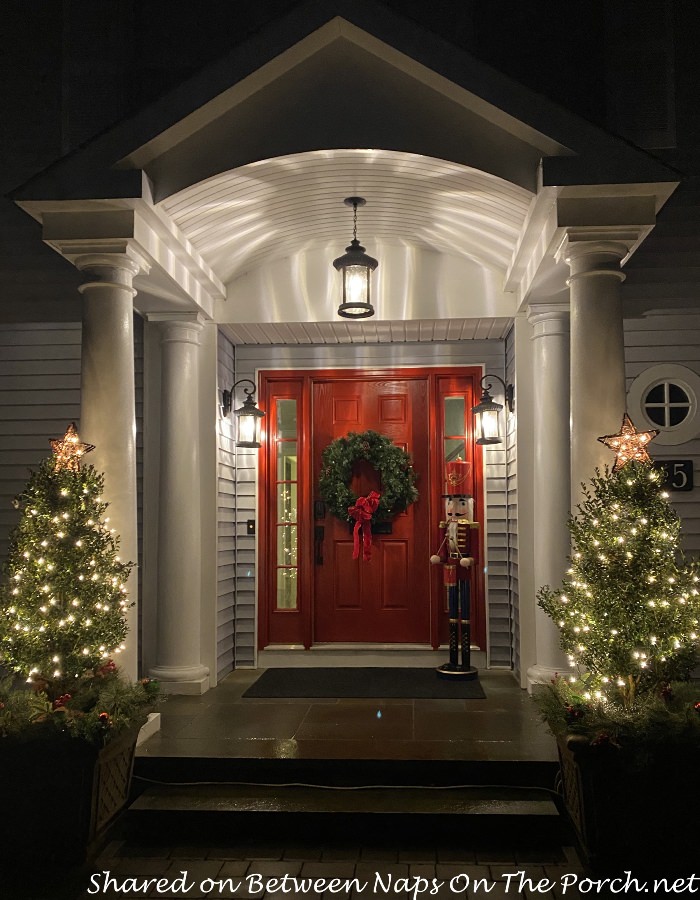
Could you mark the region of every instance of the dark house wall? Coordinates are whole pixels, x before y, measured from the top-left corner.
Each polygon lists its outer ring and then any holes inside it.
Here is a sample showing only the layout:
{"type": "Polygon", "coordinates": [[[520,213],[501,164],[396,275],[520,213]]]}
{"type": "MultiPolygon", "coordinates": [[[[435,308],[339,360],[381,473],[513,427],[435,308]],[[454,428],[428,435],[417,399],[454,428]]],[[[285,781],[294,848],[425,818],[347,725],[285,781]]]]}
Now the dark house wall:
{"type": "MultiPolygon", "coordinates": [[[[4,0],[0,28],[0,103],[3,155],[0,185],[6,191],[59,157],[171,89],[298,4],[295,0],[256,0],[256,4],[229,0],[205,0],[198,4],[166,0],[70,0],[48,3],[38,0],[4,0]]],[[[368,8],[386,6],[458,45],[517,80],[600,125],[644,146],[688,164],[700,141],[700,113],[697,102],[697,40],[700,35],[700,4],[683,0],[616,0],[615,4],[599,0],[434,0],[429,5],[419,0],[370,0],[368,8]]]]}

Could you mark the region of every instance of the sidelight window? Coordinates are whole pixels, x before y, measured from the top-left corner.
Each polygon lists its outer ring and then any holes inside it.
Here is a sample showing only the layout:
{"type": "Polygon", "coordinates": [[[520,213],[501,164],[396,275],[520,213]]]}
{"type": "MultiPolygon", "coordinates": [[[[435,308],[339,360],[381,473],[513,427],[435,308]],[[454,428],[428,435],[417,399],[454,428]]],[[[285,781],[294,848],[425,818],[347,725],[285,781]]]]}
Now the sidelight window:
{"type": "Polygon", "coordinates": [[[464,396],[448,396],[443,399],[444,406],[443,410],[444,416],[444,462],[450,462],[459,459],[466,460],[465,419],[466,404],[464,396]]]}
{"type": "Polygon", "coordinates": [[[276,399],[275,438],[276,462],[275,466],[276,518],[276,610],[296,610],[298,605],[298,555],[297,550],[298,528],[298,476],[297,403],[296,399],[276,399]]]}

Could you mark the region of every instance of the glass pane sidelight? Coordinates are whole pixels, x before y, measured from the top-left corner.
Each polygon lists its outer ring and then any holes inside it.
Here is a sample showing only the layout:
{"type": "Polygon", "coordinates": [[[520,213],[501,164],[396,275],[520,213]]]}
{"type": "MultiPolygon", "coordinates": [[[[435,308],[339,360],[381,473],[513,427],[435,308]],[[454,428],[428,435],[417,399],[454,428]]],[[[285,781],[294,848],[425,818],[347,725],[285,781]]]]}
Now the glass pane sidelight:
{"type": "Polygon", "coordinates": [[[277,433],[276,435],[278,439],[291,440],[296,440],[297,436],[297,401],[293,399],[279,399],[277,402],[277,414],[276,421],[277,433]]]}
{"type": "Polygon", "coordinates": [[[294,483],[277,483],[277,520],[279,524],[284,523],[284,524],[295,523],[297,520],[297,485],[294,483]]]}
{"type": "Polygon", "coordinates": [[[444,433],[446,437],[458,435],[463,436],[465,429],[465,397],[453,396],[444,398],[444,412],[445,424],[444,433]]]}
{"type": "Polygon", "coordinates": [[[297,525],[278,525],[277,530],[277,561],[279,566],[297,566],[297,525]]]}
{"type": "Polygon", "coordinates": [[[289,440],[277,440],[277,481],[293,482],[297,482],[297,442],[289,440]]]}
{"type": "Polygon", "coordinates": [[[296,610],[298,602],[297,588],[298,576],[297,538],[297,499],[298,477],[297,442],[297,401],[293,399],[278,399],[276,405],[276,464],[275,468],[276,476],[275,492],[277,497],[276,548],[277,571],[276,609],[281,610],[296,610]]]}
{"type": "MultiPolygon", "coordinates": [[[[448,396],[443,398],[443,414],[444,420],[443,443],[443,455],[444,463],[453,462],[466,459],[466,404],[464,396],[448,396]]],[[[443,612],[448,613],[448,601],[447,596],[445,592],[443,602],[443,612]]],[[[464,486],[464,491],[471,491],[471,484],[464,486]]],[[[443,481],[442,488],[443,493],[447,488],[443,481]]],[[[443,479],[445,470],[443,463],[443,479]]]]}
{"type": "Polygon", "coordinates": [[[466,447],[465,440],[461,439],[446,438],[444,441],[444,458],[447,463],[459,459],[465,460],[466,447]]]}
{"type": "Polygon", "coordinates": [[[297,607],[297,568],[278,568],[277,575],[276,608],[280,610],[288,609],[294,611],[297,607]]]}
{"type": "Polygon", "coordinates": [[[466,413],[465,396],[451,396],[444,398],[444,460],[448,462],[466,458],[465,417],[466,413]]]}

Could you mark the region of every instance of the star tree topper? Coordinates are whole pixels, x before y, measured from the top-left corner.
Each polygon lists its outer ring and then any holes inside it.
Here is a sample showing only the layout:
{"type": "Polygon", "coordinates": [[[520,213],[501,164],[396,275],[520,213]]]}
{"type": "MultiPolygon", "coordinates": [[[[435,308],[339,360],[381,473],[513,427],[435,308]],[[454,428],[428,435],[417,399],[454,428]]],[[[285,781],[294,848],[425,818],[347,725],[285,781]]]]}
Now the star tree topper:
{"type": "Polygon", "coordinates": [[[646,462],[651,463],[651,458],[646,448],[647,444],[658,435],[659,431],[655,429],[644,432],[638,432],[626,412],[623,417],[621,429],[617,434],[598,437],[598,441],[606,445],[615,453],[616,457],[612,472],[617,472],[626,464],[631,461],[646,462]]]}
{"type": "Polygon", "coordinates": [[[95,449],[94,445],[81,442],[75,424],[71,423],[67,429],[63,439],[50,439],[51,448],[56,456],[55,463],[55,470],[67,469],[73,471],[78,471],[80,467],[80,458],[85,454],[95,449]]]}

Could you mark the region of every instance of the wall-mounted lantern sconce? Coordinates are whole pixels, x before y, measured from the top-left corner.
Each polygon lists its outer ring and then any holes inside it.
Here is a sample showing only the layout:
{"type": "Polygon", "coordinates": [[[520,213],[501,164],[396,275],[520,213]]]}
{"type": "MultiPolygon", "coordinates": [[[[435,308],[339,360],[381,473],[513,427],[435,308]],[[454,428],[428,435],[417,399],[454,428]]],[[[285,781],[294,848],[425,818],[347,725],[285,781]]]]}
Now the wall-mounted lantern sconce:
{"type": "Polygon", "coordinates": [[[333,265],[342,275],[342,301],[338,309],[338,316],[353,319],[371,317],[375,311],[372,305],[370,296],[371,274],[378,266],[378,261],[366,254],[357,237],[357,206],[365,206],[366,200],[361,197],[349,197],[344,200],[345,205],[353,206],[353,238],[345,253],[333,261],[333,265]]]}
{"type": "Polygon", "coordinates": [[[501,443],[502,439],[499,428],[499,412],[503,409],[503,405],[494,401],[490,393],[492,386],[492,379],[497,380],[503,386],[507,408],[509,412],[513,413],[515,408],[514,391],[514,385],[505,383],[499,376],[486,374],[481,380],[482,395],[479,403],[471,409],[476,419],[475,427],[476,431],[476,444],[487,445],[501,443]]]}
{"type": "Polygon", "coordinates": [[[243,391],[246,395],[243,405],[234,411],[234,416],[236,420],[236,447],[257,449],[261,447],[261,425],[265,412],[258,409],[255,400],[256,386],[250,379],[242,379],[234,383],[230,391],[224,390],[222,398],[222,415],[226,416],[232,410],[235,388],[239,385],[248,383],[252,386],[252,390],[244,387],[243,391]]]}

